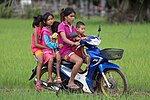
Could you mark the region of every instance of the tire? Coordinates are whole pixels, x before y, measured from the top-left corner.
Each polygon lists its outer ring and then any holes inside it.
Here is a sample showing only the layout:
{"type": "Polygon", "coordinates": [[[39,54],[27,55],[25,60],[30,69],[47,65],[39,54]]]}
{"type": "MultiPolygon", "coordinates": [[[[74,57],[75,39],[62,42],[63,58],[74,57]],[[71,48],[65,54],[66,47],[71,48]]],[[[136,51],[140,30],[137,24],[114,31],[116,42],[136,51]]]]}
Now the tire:
{"type": "Polygon", "coordinates": [[[48,76],[48,72],[47,68],[45,68],[41,70],[41,72],[40,79],[45,82],[47,81],[48,76]]]}
{"type": "MultiPolygon", "coordinates": [[[[43,68],[41,71],[41,75],[40,76],[42,81],[47,82],[48,76],[48,72],[47,68],[43,68]]],[[[52,72],[52,79],[54,80],[56,76],[56,74],[53,70],[52,72]]]]}
{"type": "Polygon", "coordinates": [[[122,72],[120,70],[116,69],[108,69],[104,71],[106,77],[108,81],[111,85],[110,89],[108,86],[107,86],[105,81],[102,75],[101,74],[101,78],[100,76],[98,80],[100,80],[96,83],[98,83],[97,87],[98,85],[98,89],[102,89],[100,90],[104,95],[108,96],[112,96],[121,95],[125,93],[126,91],[127,93],[127,84],[126,79],[122,72]],[[111,73],[112,77],[110,75],[111,73]]]}
{"type": "MultiPolygon", "coordinates": [[[[47,82],[48,76],[48,71],[46,67],[41,70],[40,78],[41,82],[47,82]]],[[[52,79],[54,79],[56,75],[52,70],[52,79]]],[[[36,78],[35,79],[36,81],[36,78]]],[[[36,82],[35,81],[35,83],[36,83],[36,82]]]]}

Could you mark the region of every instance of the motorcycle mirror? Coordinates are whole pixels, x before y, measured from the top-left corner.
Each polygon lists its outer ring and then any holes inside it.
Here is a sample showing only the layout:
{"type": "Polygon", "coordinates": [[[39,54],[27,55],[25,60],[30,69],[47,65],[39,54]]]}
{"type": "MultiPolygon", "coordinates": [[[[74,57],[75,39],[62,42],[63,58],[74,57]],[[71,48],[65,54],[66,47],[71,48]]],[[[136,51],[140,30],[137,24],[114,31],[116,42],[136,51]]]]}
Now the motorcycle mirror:
{"type": "Polygon", "coordinates": [[[98,31],[98,36],[96,37],[100,37],[101,25],[102,24],[99,24],[98,31]]]}
{"type": "Polygon", "coordinates": [[[69,37],[72,38],[76,37],[77,35],[78,34],[74,32],[70,32],[69,37]]]}
{"type": "Polygon", "coordinates": [[[101,30],[101,24],[99,24],[98,31],[99,33],[101,30]]]}

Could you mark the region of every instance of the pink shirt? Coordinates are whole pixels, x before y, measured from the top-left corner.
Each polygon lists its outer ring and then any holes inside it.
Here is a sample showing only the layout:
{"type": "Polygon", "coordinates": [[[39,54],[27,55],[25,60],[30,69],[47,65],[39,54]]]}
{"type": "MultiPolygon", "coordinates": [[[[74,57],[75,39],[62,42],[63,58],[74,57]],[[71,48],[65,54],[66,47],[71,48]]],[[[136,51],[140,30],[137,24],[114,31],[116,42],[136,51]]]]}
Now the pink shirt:
{"type": "MultiPolygon", "coordinates": [[[[47,27],[43,27],[42,30],[42,45],[47,46],[44,40],[44,34],[47,34],[50,39],[51,33],[48,29],[47,27]]],[[[53,54],[53,53],[52,49],[49,49],[46,48],[42,49],[43,54],[44,53],[48,53],[53,54]]]]}
{"type": "MultiPolygon", "coordinates": [[[[38,38],[37,36],[38,42],[37,40],[38,44],[42,44],[42,31],[39,27],[35,27],[35,29],[37,32],[38,38]]],[[[31,44],[32,53],[33,53],[34,55],[37,50],[42,50],[39,48],[35,47],[34,40],[34,33],[32,33],[31,44]]]]}
{"type": "Polygon", "coordinates": [[[63,44],[63,48],[60,48],[59,51],[62,57],[64,57],[66,53],[64,53],[71,50],[71,45],[64,42],[61,37],[60,32],[64,32],[65,33],[67,38],[72,41],[72,38],[69,37],[70,32],[76,32],[76,30],[74,26],[73,25],[69,26],[65,23],[67,22],[61,22],[58,27],[58,34],[59,32],[58,37],[58,44],[63,44]]]}

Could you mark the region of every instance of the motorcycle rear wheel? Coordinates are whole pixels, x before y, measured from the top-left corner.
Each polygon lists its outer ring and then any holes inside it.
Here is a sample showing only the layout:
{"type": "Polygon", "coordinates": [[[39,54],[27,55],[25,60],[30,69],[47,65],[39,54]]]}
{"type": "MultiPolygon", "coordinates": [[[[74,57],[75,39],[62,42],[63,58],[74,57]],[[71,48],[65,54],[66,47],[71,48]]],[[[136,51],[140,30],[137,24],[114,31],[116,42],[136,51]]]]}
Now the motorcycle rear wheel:
{"type": "Polygon", "coordinates": [[[111,87],[109,88],[106,83],[103,77],[104,76],[100,77],[98,84],[99,87],[104,95],[109,96],[113,96],[120,95],[124,94],[127,90],[127,84],[126,79],[122,72],[120,70],[116,69],[108,69],[104,72],[106,77],[108,81],[111,85],[111,87]]]}
{"type": "MultiPolygon", "coordinates": [[[[47,83],[48,77],[48,71],[46,67],[42,69],[41,72],[40,76],[40,80],[43,84],[43,81],[45,83],[47,83]]],[[[56,75],[52,70],[52,79],[54,79],[56,75]]],[[[43,85],[41,85],[45,88],[47,88],[43,85]]],[[[36,78],[35,79],[36,81],[36,78]]],[[[35,83],[36,83],[36,82],[35,81],[35,83]]]]}

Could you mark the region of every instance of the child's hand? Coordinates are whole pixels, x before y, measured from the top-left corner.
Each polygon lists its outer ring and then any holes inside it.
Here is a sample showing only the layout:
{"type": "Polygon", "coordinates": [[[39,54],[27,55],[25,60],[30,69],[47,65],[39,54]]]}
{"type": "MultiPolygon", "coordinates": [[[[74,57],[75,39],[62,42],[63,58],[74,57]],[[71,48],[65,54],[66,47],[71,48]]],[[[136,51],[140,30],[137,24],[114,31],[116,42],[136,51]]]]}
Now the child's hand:
{"type": "Polygon", "coordinates": [[[56,39],[52,38],[51,41],[52,42],[56,42],[56,39]]]}
{"type": "Polygon", "coordinates": [[[82,41],[84,39],[87,39],[87,37],[81,37],[82,41]]]}
{"type": "Polygon", "coordinates": [[[58,48],[62,48],[63,46],[63,44],[58,44],[58,48]]]}
{"type": "Polygon", "coordinates": [[[77,37],[74,39],[77,41],[81,40],[81,38],[77,37]]]}
{"type": "Polygon", "coordinates": [[[75,44],[77,46],[81,44],[78,42],[74,42],[74,46],[75,44]]]}

